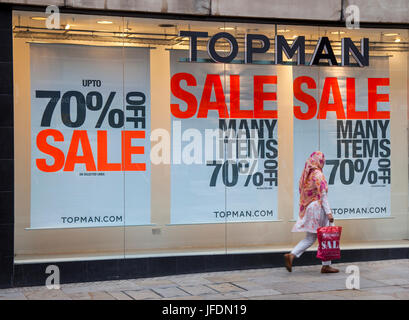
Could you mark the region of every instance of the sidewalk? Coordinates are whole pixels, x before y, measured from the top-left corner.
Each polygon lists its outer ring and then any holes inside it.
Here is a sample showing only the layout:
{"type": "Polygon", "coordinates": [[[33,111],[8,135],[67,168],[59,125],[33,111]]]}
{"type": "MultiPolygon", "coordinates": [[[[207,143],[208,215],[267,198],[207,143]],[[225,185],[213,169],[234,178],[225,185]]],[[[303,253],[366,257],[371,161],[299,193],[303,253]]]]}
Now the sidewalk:
{"type": "Polygon", "coordinates": [[[293,267],[293,272],[289,273],[283,268],[257,269],[237,271],[192,274],[140,279],[83,283],[61,285],[60,290],[49,290],[44,287],[34,287],[16,288],[0,290],[0,300],[21,299],[71,299],[75,300],[90,299],[106,300],[175,299],[312,299],[409,299],[409,259],[395,260],[353,263],[360,268],[360,290],[346,290],[346,280],[349,275],[345,273],[346,267],[351,264],[335,264],[341,271],[337,274],[320,274],[320,266],[293,267]]]}

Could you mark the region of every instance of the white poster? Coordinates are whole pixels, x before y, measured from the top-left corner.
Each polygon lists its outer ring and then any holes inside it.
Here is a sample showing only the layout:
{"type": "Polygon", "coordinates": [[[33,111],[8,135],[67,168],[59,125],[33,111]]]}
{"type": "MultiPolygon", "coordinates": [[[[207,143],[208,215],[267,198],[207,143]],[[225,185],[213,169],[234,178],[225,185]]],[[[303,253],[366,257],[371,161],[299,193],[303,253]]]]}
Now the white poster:
{"type": "Polygon", "coordinates": [[[294,85],[294,218],[298,219],[299,207],[299,199],[298,182],[306,160],[312,152],[319,150],[323,152],[326,158],[324,173],[329,185],[328,199],[335,219],[376,218],[391,216],[390,190],[391,172],[389,82],[389,58],[379,57],[370,57],[370,67],[293,67],[294,85]]]}
{"type": "Polygon", "coordinates": [[[150,224],[150,88],[149,50],[144,48],[103,47],[59,44],[30,44],[31,68],[31,228],[69,228],[150,224]]]}
{"type": "MultiPolygon", "coordinates": [[[[184,51],[171,51],[171,108],[172,142],[171,187],[171,224],[180,224],[268,221],[277,220],[278,153],[276,85],[277,81],[275,66],[263,66],[236,64],[200,63],[181,62],[189,54],[184,51]]],[[[199,57],[205,55],[199,51],[199,57]]]]}

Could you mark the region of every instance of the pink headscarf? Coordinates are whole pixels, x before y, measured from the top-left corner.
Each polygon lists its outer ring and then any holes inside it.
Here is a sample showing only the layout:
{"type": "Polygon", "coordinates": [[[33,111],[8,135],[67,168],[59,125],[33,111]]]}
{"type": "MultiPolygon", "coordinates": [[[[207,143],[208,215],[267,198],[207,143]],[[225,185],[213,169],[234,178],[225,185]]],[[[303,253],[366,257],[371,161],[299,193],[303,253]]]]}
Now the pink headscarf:
{"type": "Polygon", "coordinates": [[[328,192],[328,185],[324,175],[322,169],[325,163],[325,157],[323,153],[318,150],[310,155],[305,164],[304,170],[302,174],[299,182],[300,202],[300,208],[299,215],[301,219],[304,216],[306,209],[310,203],[317,200],[322,201],[322,191],[328,192]]]}

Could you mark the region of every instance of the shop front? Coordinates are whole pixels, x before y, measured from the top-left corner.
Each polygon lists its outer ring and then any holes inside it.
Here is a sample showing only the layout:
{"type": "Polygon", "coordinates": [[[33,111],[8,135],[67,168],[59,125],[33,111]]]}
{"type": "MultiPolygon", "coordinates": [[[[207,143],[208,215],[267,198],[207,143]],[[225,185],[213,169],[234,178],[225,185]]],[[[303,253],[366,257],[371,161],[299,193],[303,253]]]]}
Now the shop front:
{"type": "MultiPolygon", "coordinates": [[[[10,17],[12,83],[10,96],[14,105],[12,125],[5,125],[13,142],[8,154],[12,163],[11,186],[3,186],[2,198],[13,195],[12,220],[7,222],[11,251],[3,260],[7,274],[3,286],[44,284],[47,266],[56,265],[61,269],[61,282],[89,281],[207,271],[282,266],[282,256],[304,235],[290,232],[298,216],[298,182],[306,159],[314,151],[321,150],[327,159],[324,170],[329,186],[329,201],[337,224],[343,227],[341,246],[344,262],[376,259],[409,258],[408,171],[408,107],[409,33],[407,29],[376,27],[355,29],[333,26],[249,21],[177,19],[66,11],[60,14],[60,28],[50,30],[45,24],[47,16],[43,11],[20,8],[4,13],[10,17]]],[[[305,264],[315,263],[313,250],[304,259],[305,264]]]]}

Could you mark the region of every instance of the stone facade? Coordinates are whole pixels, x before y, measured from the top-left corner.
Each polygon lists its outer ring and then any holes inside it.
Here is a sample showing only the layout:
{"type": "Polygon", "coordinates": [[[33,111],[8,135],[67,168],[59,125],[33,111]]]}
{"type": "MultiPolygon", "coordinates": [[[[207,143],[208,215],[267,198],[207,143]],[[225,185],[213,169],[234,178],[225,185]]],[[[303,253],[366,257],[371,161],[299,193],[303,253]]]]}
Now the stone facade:
{"type": "Polygon", "coordinates": [[[405,0],[251,0],[236,0],[232,1],[220,0],[0,0],[0,3],[8,3],[32,5],[53,5],[84,9],[95,9],[113,11],[111,10],[157,13],[186,14],[192,15],[260,18],[283,19],[301,19],[310,20],[343,21],[345,9],[348,5],[356,5],[360,10],[360,22],[392,23],[409,23],[409,1],[405,0]]]}

